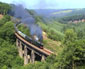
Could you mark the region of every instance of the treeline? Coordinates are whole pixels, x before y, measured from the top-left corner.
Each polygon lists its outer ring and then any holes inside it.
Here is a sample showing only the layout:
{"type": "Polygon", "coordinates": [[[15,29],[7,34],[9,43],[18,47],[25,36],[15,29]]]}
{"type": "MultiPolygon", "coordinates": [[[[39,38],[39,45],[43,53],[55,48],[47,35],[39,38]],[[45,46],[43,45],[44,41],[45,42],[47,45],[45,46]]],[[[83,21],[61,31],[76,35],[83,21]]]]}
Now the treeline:
{"type": "Polygon", "coordinates": [[[85,19],[85,15],[75,15],[71,16],[67,16],[59,19],[58,21],[62,23],[68,23],[70,21],[80,20],[85,19]]]}
{"type": "Polygon", "coordinates": [[[6,15],[4,14],[6,14],[11,10],[11,6],[8,4],[0,2],[0,14],[6,15]]]}

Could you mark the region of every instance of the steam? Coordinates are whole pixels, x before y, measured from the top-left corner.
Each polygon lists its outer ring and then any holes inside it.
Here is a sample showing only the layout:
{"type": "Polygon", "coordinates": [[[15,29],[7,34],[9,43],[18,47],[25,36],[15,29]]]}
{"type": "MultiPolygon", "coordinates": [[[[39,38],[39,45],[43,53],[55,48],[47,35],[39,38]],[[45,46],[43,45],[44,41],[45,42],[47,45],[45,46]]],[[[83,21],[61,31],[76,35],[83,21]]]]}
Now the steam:
{"type": "Polygon", "coordinates": [[[21,22],[27,24],[27,25],[30,30],[30,34],[33,35],[37,35],[37,36],[40,40],[44,39],[42,37],[42,29],[36,24],[35,23],[35,17],[34,19],[32,15],[30,15],[30,13],[20,4],[18,5],[12,5],[12,12],[10,14],[14,16],[16,18],[20,19],[21,22]]]}

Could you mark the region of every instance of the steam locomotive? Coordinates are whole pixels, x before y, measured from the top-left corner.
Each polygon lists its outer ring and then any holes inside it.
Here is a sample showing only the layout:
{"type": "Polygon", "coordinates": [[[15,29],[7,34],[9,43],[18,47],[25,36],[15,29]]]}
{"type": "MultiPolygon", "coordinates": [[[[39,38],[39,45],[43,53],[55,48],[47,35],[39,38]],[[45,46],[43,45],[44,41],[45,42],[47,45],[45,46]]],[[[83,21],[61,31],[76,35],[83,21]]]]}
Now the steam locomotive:
{"type": "Polygon", "coordinates": [[[38,40],[38,36],[37,38],[34,34],[33,38],[30,37],[26,35],[17,29],[17,27],[15,26],[19,25],[16,23],[14,27],[15,27],[15,31],[15,32],[25,39],[26,40],[32,44],[42,49],[43,49],[43,43],[39,41],[38,40]]]}

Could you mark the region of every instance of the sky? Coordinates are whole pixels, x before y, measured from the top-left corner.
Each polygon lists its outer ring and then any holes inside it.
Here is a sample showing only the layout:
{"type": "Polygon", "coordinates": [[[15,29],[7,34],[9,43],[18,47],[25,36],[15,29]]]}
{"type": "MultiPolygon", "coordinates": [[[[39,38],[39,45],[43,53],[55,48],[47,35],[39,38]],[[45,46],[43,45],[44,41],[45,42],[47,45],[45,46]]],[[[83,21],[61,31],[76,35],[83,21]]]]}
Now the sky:
{"type": "Polygon", "coordinates": [[[17,4],[21,4],[27,8],[30,9],[67,9],[80,8],[78,9],[83,8],[85,8],[85,0],[0,0],[0,2],[3,2],[17,4]]]}

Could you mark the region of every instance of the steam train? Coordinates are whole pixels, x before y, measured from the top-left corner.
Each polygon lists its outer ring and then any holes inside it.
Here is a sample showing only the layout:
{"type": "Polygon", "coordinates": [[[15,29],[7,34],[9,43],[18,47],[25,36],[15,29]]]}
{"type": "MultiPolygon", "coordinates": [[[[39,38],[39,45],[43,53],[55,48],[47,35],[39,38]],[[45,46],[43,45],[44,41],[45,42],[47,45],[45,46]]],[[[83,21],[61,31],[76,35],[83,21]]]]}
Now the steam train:
{"type": "Polygon", "coordinates": [[[15,32],[25,39],[26,40],[32,44],[42,49],[43,49],[43,43],[39,41],[38,42],[38,37],[34,36],[33,37],[33,38],[30,37],[26,35],[17,29],[17,27],[15,26],[19,25],[16,23],[14,27],[15,27],[15,31],[15,32]]]}

